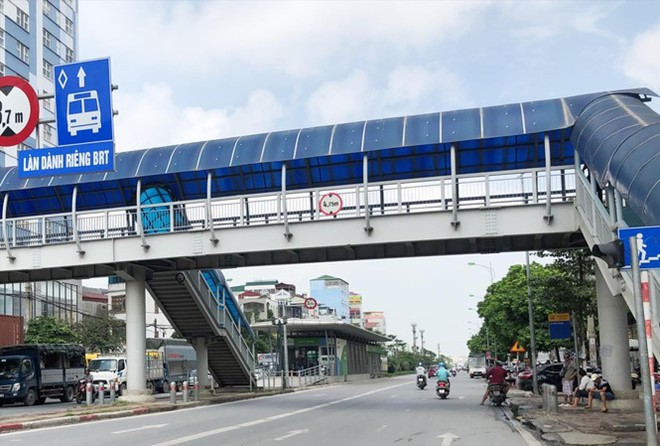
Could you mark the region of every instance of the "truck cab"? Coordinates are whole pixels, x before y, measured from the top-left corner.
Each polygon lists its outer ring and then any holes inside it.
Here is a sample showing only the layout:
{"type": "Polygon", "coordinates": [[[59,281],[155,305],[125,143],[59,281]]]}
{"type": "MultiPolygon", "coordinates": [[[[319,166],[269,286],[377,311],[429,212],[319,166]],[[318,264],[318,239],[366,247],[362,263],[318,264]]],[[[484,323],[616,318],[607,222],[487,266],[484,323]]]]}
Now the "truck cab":
{"type": "Polygon", "coordinates": [[[126,357],[98,357],[91,360],[88,366],[92,375],[94,384],[98,385],[102,383],[105,389],[109,389],[110,385],[114,385],[119,396],[126,390],[126,357]]]}

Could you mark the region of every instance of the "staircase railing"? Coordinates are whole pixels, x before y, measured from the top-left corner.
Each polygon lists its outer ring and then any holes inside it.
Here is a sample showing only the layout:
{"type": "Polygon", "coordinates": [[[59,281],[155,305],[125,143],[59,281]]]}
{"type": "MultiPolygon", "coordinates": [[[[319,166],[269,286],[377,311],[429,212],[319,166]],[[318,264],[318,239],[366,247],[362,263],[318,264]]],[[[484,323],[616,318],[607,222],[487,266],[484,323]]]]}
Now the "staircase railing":
{"type": "MultiPolygon", "coordinates": [[[[195,290],[201,302],[203,302],[214,319],[225,332],[245,370],[250,376],[250,380],[253,381],[252,373],[255,367],[255,360],[254,349],[250,347],[241,333],[241,329],[234,319],[228,308],[227,299],[234,299],[227,291],[225,287],[219,286],[214,287],[210,286],[208,280],[204,275],[204,271],[189,271],[184,273],[189,282],[194,285],[195,290]]],[[[246,329],[251,332],[249,325],[246,329]]]]}
{"type": "MultiPolygon", "coordinates": [[[[590,248],[595,244],[602,243],[607,243],[617,238],[617,229],[629,227],[623,220],[615,221],[595,192],[594,186],[581,171],[577,168],[576,195],[576,208],[584,223],[580,225],[583,230],[588,232],[586,239],[590,248]]],[[[649,283],[652,313],[653,352],[660,359],[660,330],[657,300],[660,299],[660,272],[649,270],[649,283]]],[[[618,275],[613,276],[612,271],[605,266],[597,262],[598,267],[602,270],[603,276],[607,279],[618,280],[618,285],[626,303],[633,314],[635,314],[632,273],[627,269],[621,269],[618,275]]]]}

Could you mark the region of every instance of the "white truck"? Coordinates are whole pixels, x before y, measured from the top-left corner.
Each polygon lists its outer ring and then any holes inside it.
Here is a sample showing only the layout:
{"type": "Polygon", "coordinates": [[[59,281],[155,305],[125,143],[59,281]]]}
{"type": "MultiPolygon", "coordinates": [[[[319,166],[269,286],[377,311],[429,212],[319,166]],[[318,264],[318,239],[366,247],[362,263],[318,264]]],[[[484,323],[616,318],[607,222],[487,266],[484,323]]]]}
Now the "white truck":
{"type": "MultiPolygon", "coordinates": [[[[95,385],[102,383],[107,392],[112,383],[119,395],[123,394],[127,387],[127,372],[128,362],[126,356],[109,356],[107,357],[98,357],[90,361],[88,366],[93,377],[93,381],[95,385]]],[[[152,392],[169,392],[169,384],[166,378],[161,354],[157,351],[147,351],[145,377],[147,388],[152,390],[152,392]]]]}
{"type": "Polygon", "coordinates": [[[482,377],[486,375],[487,370],[486,363],[486,359],[485,355],[470,355],[468,359],[468,371],[470,378],[474,378],[475,376],[482,377]]]}

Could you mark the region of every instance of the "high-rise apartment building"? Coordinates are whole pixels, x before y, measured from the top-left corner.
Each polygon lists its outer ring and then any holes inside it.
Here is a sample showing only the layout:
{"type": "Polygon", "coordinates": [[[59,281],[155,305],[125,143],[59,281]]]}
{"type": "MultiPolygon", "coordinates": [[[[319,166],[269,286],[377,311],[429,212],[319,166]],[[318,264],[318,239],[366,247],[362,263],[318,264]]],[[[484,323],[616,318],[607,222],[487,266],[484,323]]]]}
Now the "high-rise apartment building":
{"type": "MultiPolygon", "coordinates": [[[[40,97],[54,94],[54,66],[76,61],[78,46],[78,0],[0,0],[0,76],[10,75],[23,78],[32,86],[40,97]]],[[[52,121],[40,124],[37,129],[26,141],[15,147],[0,147],[0,166],[16,165],[16,149],[48,147],[57,145],[57,134],[54,123],[55,113],[55,99],[42,99],[40,103],[40,121],[52,121]]]]}

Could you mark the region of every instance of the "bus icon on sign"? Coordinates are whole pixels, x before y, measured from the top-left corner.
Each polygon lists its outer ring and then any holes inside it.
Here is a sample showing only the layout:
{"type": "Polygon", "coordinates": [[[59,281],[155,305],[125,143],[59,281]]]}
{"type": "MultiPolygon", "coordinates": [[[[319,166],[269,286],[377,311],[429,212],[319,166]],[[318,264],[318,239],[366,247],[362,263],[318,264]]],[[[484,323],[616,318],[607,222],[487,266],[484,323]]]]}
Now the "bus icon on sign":
{"type": "Polygon", "coordinates": [[[75,137],[80,130],[90,130],[94,133],[98,133],[102,125],[98,94],[96,90],[91,90],[74,93],[67,94],[67,110],[66,114],[67,130],[70,135],[75,137]]]}

